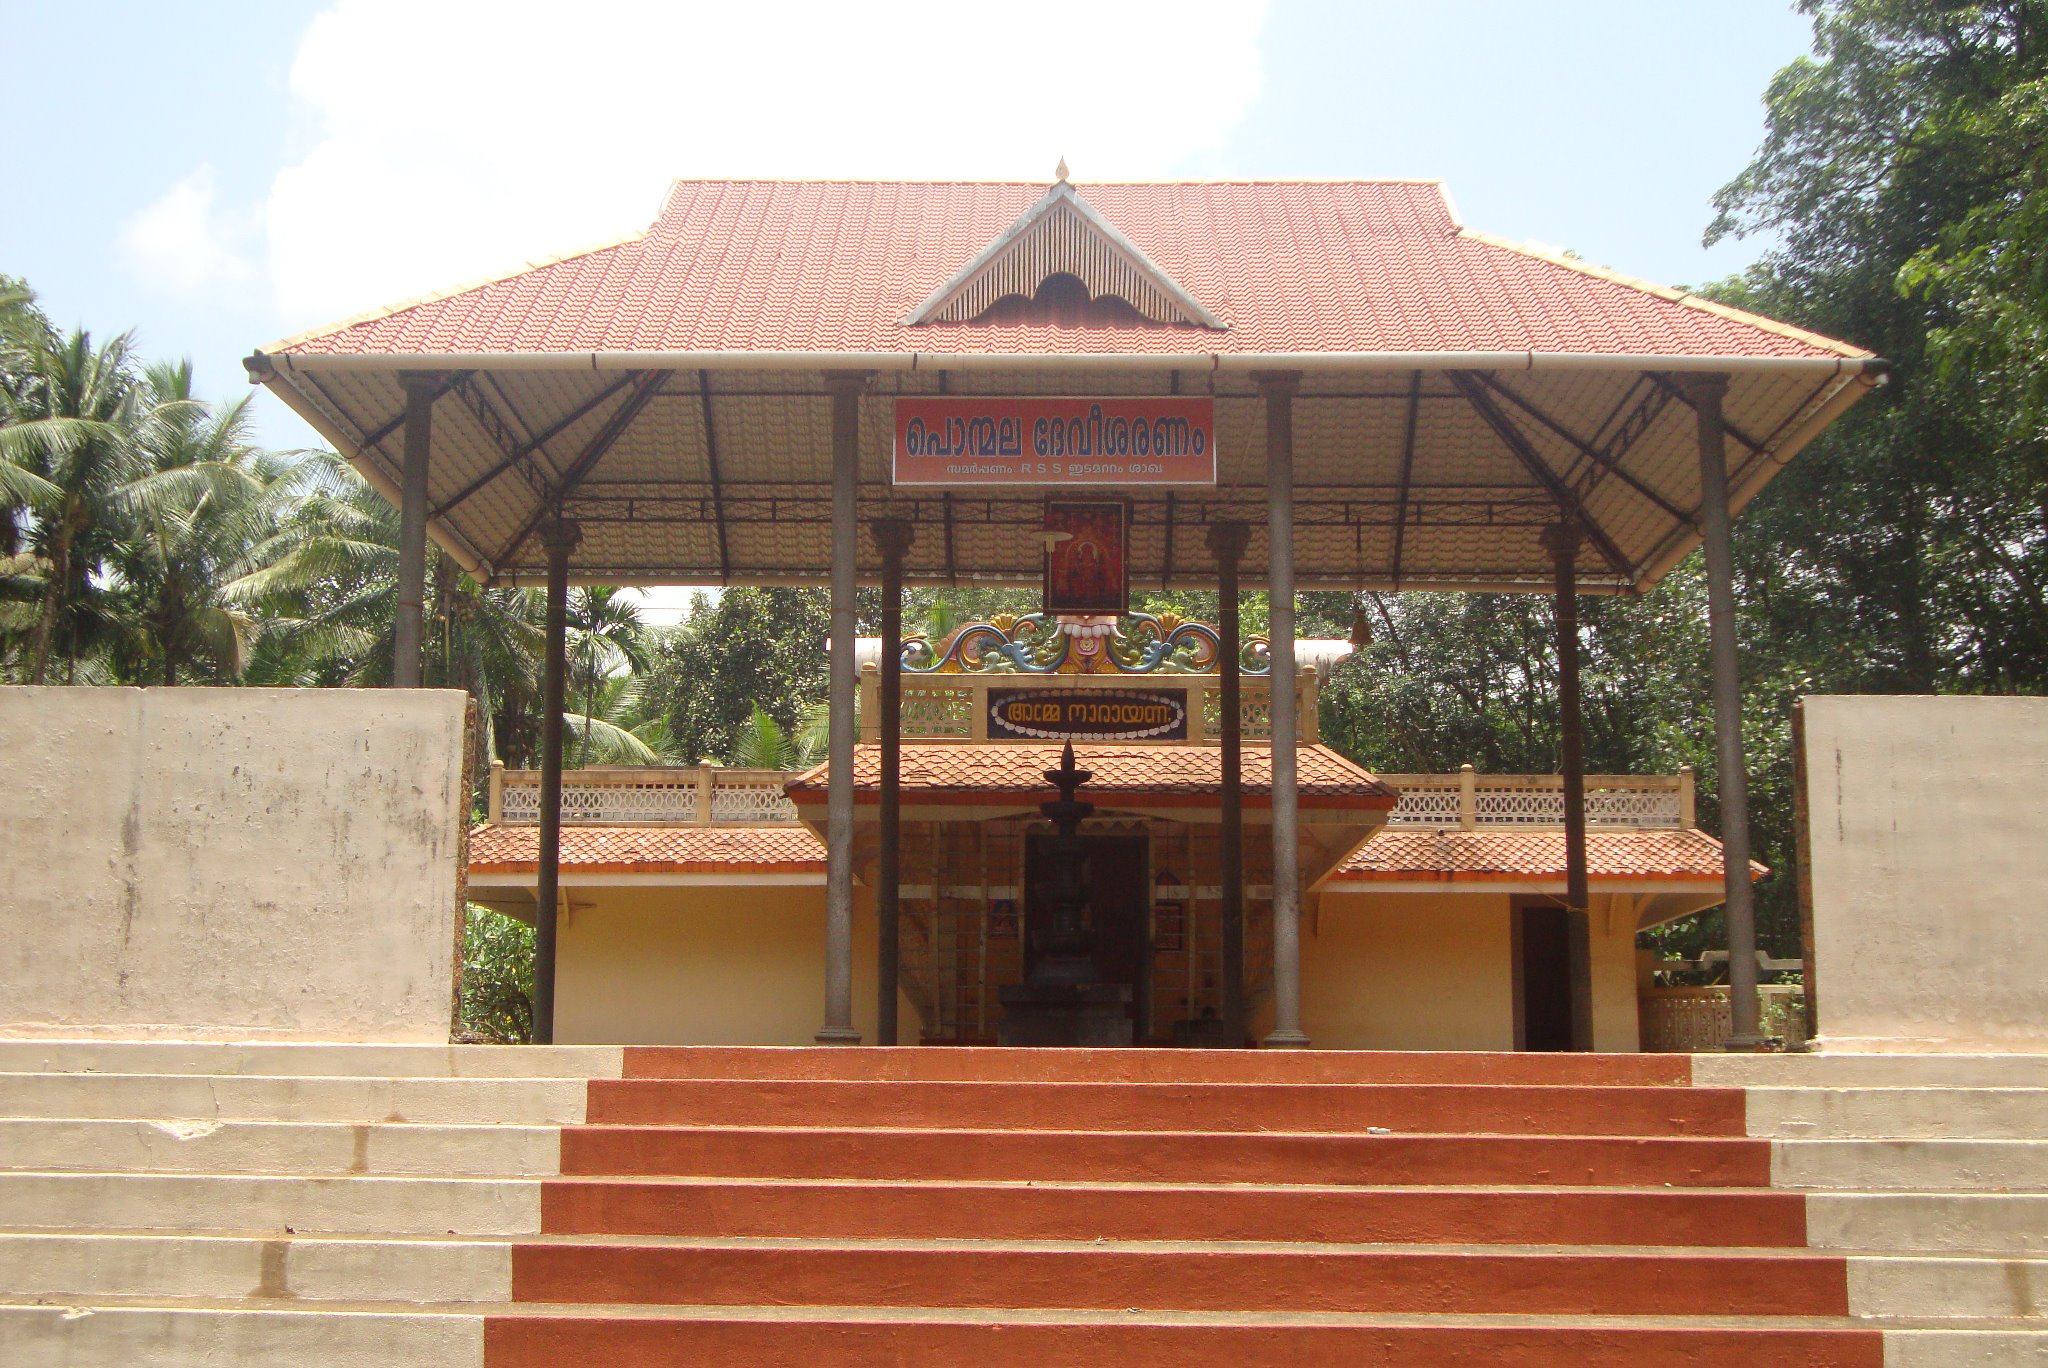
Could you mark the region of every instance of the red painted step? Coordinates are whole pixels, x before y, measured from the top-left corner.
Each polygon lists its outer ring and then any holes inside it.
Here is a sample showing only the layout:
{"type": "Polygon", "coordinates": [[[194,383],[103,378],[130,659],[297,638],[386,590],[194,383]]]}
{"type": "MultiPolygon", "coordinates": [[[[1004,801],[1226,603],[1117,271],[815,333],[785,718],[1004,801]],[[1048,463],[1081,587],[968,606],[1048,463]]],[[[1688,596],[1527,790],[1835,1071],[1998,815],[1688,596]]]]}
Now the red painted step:
{"type": "Polygon", "coordinates": [[[1307,1365],[1369,1365],[1373,1368],[1440,1368],[1466,1364],[1500,1368],[1725,1368],[1732,1363],[1785,1368],[1883,1368],[1883,1337],[1879,1331],[1704,1325],[1645,1327],[1600,1325],[1318,1324],[967,1323],[926,1320],[585,1318],[489,1317],[485,1324],[485,1368],[558,1368],[573,1363],[630,1364],[637,1368],[706,1368],[713,1364],[757,1368],[879,1368],[887,1364],[923,1368],[1040,1368],[1101,1362],[1124,1368],[1303,1368],[1307,1365]]]}
{"type": "Polygon", "coordinates": [[[566,1177],[542,1184],[542,1229],[545,1233],[850,1239],[1233,1240],[1368,1243],[1797,1247],[1806,1243],[1805,1198],[1795,1192],[1687,1190],[1612,1191],[1220,1186],[1107,1186],[1011,1183],[755,1182],[566,1177]]]}
{"type": "Polygon", "coordinates": [[[896,1081],[1166,1082],[1182,1083],[1529,1084],[1588,1086],[1685,1086],[1691,1081],[1690,1058],[1684,1055],[1644,1054],[1109,1049],[1105,1050],[902,1047],[640,1047],[625,1050],[624,1077],[896,1081]]]}
{"type": "Polygon", "coordinates": [[[1455,1185],[1769,1186],[1771,1149],[1768,1140],[1670,1137],[1446,1136],[1311,1134],[714,1128],[587,1125],[563,1131],[561,1164],[564,1175],[648,1175],[935,1180],[1032,1180],[1125,1182],[1455,1185]]]}
{"type": "Polygon", "coordinates": [[[514,1300],[536,1302],[1037,1309],[1556,1315],[1647,1315],[1844,1316],[1848,1312],[1845,1258],[1803,1254],[1475,1252],[1467,1250],[1187,1250],[1030,1248],[762,1247],[550,1243],[516,1245],[512,1251],[514,1300]]]}
{"type": "Polygon", "coordinates": [[[1744,1095],[1740,1089],[1465,1085],[1409,1085],[799,1081],[710,1079],[706,1080],[593,1080],[589,1087],[588,1121],[599,1124],[878,1127],[1134,1131],[1281,1131],[1362,1132],[1375,1125],[1397,1132],[1660,1136],[1743,1135],[1744,1095]]]}

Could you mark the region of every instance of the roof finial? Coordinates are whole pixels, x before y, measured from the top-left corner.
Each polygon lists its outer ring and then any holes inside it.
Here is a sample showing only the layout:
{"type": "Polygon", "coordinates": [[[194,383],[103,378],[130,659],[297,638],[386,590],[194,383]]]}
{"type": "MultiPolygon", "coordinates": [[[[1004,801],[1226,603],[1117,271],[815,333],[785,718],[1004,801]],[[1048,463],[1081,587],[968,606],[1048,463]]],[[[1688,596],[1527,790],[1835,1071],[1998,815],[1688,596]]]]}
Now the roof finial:
{"type": "Polygon", "coordinates": [[[1056,183],[1067,183],[1069,176],[1069,168],[1062,154],[1056,167],[1056,183]]]}

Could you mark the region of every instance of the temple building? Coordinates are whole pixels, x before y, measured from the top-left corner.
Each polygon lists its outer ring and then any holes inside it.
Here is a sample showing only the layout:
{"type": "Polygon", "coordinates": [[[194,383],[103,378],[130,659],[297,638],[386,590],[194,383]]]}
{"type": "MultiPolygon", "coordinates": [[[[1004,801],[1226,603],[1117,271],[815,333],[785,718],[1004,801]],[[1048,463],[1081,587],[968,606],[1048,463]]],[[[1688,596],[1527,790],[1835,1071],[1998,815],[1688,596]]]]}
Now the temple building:
{"type": "Polygon", "coordinates": [[[1465,226],[1435,181],[1073,184],[1062,164],[1052,184],[678,181],[644,233],[281,341],[246,358],[249,373],[326,435],[402,510],[392,682],[419,683],[428,541],[485,585],[546,584],[549,640],[540,774],[510,777],[471,858],[474,892],[490,905],[536,908],[535,1036],[542,1041],[758,1041],[1633,1048],[1647,1039],[1635,1006],[1637,929],[1724,902],[1731,1046],[1762,1045],[1730,522],[1804,445],[1885,377],[1887,363],[1859,347],[1465,226]],[[828,764],[806,775],[562,772],[565,604],[569,584],[830,585],[828,764]],[[1374,775],[1317,742],[1312,650],[1295,639],[1295,594],[1306,590],[1540,592],[1554,601],[1560,739],[1557,776],[1374,775]],[[1693,830],[1686,776],[1607,778],[1583,774],[1577,602],[1585,594],[1644,595],[1694,550],[1703,551],[1722,846],[1693,830]],[[927,644],[901,637],[903,591],[916,585],[1037,587],[1039,612],[927,644]],[[1133,590],[1216,590],[1213,626],[1132,615],[1133,590]],[[883,620],[865,684],[856,656],[856,588],[879,587],[883,620]],[[1242,638],[1241,592],[1266,595],[1270,641],[1242,638]]]}
{"type": "MultiPolygon", "coordinates": [[[[1116,623],[1035,615],[967,625],[942,643],[908,640],[902,698],[900,1041],[934,1044],[994,1043],[1000,1037],[1003,989],[1024,982],[1046,912],[1050,826],[1038,810],[1067,734],[1095,732],[1075,746],[1096,811],[1085,824],[1098,978],[1129,989],[1133,1040],[1158,1046],[1246,1044],[1224,1037],[1218,635],[1209,625],[1135,613],[1116,623]]],[[[1556,776],[1374,775],[1317,739],[1317,688],[1351,643],[1298,641],[1299,777],[1303,1020],[1313,1041],[1328,1048],[1564,1049],[1569,1041],[1562,781],[1556,776]]],[[[826,765],[795,775],[704,766],[575,770],[565,774],[556,1031],[561,1043],[805,1044],[823,981],[826,765]]],[[[1722,849],[1693,825],[1691,775],[1588,778],[1595,1047],[1626,1052],[1639,1048],[1637,932],[1719,903],[1722,849]]],[[[494,772],[491,821],[472,833],[469,880],[473,901],[531,921],[536,877],[538,774],[494,772]]],[[[879,853],[879,641],[861,639],[864,737],[856,750],[856,1025],[872,1033],[876,923],[872,890],[879,853]]],[[[1245,841],[1243,959],[1249,1036],[1269,1029],[1272,940],[1269,842],[1245,841]]],[[[1242,798],[1246,826],[1263,836],[1271,797],[1267,642],[1246,641],[1242,798]]]]}

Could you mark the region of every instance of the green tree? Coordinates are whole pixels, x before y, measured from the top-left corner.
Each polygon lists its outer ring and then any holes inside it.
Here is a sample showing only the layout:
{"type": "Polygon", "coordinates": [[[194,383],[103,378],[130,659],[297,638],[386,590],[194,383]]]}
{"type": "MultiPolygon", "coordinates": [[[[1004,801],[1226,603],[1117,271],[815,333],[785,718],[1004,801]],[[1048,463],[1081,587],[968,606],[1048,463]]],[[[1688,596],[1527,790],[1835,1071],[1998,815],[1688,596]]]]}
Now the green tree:
{"type": "Polygon", "coordinates": [[[583,703],[576,764],[590,763],[595,701],[610,681],[646,667],[647,657],[643,647],[644,630],[637,605],[614,586],[591,586],[574,589],[569,595],[565,616],[568,684],[572,695],[583,703]]]}
{"type": "Polygon", "coordinates": [[[757,700],[783,730],[794,728],[805,710],[825,699],[827,680],[828,595],[821,589],[735,588],[695,598],[687,620],[663,636],[651,662],[647,687],[650,705],[664,712],[676,753],[686,764],[731,753],[743,728],[751,721],[757,700]]]}

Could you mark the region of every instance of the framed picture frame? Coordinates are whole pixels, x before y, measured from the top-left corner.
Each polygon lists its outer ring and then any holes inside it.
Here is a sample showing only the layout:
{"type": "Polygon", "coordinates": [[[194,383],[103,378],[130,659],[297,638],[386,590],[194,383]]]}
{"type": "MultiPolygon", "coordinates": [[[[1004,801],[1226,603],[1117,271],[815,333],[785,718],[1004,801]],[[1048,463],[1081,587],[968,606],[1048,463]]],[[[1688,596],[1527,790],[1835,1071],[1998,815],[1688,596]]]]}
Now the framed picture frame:
{"type": "Polygon", "coordinates": [[[1052,615],[1121,616],[1129,610],[1129,531],[1131,512],[1128,500],[1048,500],[1045,505],[1044,611],[1052,615]]]}

